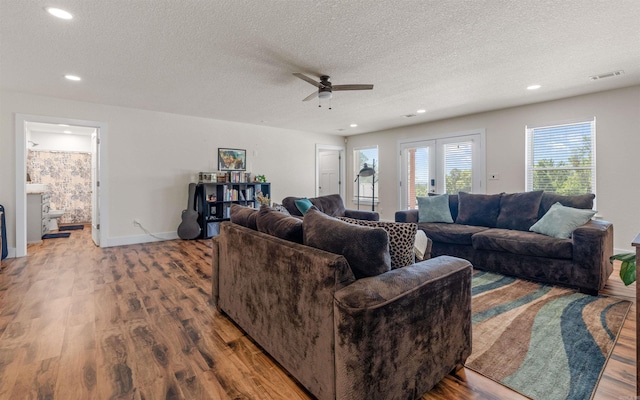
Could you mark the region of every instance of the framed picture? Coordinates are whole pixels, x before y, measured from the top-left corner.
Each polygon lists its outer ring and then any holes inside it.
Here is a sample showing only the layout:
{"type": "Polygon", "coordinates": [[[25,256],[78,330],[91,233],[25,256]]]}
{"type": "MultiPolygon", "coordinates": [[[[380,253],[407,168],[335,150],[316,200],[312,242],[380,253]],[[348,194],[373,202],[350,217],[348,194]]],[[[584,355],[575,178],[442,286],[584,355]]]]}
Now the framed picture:
{"type": "Polygon", "coordinates": [[[236,149],[222,148],[218,148],[218,169],[221,171],[246,171],[246,150],[236,149]]]}

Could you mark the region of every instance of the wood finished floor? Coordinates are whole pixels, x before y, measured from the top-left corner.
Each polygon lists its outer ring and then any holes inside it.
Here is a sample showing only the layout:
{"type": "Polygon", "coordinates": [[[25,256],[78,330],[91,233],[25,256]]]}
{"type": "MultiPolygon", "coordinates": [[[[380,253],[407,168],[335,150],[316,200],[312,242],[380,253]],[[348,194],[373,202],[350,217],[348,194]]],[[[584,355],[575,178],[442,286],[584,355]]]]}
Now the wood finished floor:
{"type": "MultiPolygon", "coordinates": [[[[92,245],[89,228],[82,231],[73,231],[69,239],[47,239],[41,244],[29,245],[27,257],[4,261],[0,279],[0,399],[309,399],[309,395],[225,317],[215,311],[209,302],[211,266],[209,241],[172,241],[101,249],[92,245]]],[[[636,323],[634,306],[627,317],[623,330],[597,390],[596,399],[635,399],[635,339],[636,323]]],[[[424,399],[518,399],[522,396],[468,369],[462,369],[436,386],[424,399]]],[[[605,293],[635,298],[635,285],[626,289],[615,271],[605,293]]]]}

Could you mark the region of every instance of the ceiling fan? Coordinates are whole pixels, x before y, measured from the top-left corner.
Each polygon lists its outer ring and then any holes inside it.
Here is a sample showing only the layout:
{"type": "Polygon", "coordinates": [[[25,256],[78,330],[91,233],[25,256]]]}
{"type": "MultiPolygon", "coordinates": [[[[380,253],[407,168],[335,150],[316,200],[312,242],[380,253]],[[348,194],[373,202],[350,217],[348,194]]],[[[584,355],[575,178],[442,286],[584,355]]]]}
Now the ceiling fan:
{"type": "Polygon", "coordinates": [[[319,88],[318,91],[314,92],[301,101],[308,101],[316,97],[323,99],[331,99],[333,91],[360,90],[372,90],[374,85],[372,84],[356,84],[334,85],[329,81],[330,77],[326,75],[320,76],[320,82],[318,82],[301,73],[293,73],[293,75],[319,88]]]}

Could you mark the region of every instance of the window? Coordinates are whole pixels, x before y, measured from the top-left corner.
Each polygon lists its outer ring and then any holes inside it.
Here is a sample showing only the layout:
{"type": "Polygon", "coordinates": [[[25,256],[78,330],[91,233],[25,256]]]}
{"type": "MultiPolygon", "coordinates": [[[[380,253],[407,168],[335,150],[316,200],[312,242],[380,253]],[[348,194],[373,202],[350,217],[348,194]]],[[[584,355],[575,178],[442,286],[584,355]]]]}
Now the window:
{"type": "Polygon", "coordinates": [[[379,169],[378,154],[378,147],[374,147],[354,149],[353,157],[354,163],[354,175],[356,179],[354,183],[354,198],[355,202],[360,203],[369,204],[373,201],[374,203],[378,201],[378,173],[379,169]],[[366,173],[371,171],[375,172],[371,176],[366,173]],[[372,168],[363,171],[363,168],[372,168]]]}
{"type": "Polygon", "coordinates": [[[472,192],[472,149],[473,143],[470,139],[469,141],[464,141],[445,144],[443,147],[444,159],[444,168],[445,174],[444,178],[445,184],[445,194],[457,194],[459,191],[472,192]]]}
{"type": "Polygon", "coordinates": [[[531,128],[526,127],[526,191],[542,190],[565,195],[571,195],[589,193],[595,193],[596,189],[595,142],[595,120],[570,124],[531,128]]]}

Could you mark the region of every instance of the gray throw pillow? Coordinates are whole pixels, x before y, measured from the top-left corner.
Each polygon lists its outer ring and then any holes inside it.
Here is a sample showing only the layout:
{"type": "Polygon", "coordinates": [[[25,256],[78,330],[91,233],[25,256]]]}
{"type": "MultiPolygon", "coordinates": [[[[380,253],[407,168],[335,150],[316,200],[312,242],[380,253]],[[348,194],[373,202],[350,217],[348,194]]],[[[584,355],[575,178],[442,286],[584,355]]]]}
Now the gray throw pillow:
{"type": "Polygon", "coordinates": [[[500,209],[496,224],[497,229],[498,228],[524,231],[528,231],[531,226],[537,222],[541,199],[544,191],[533,191],[529,192],[506,194],[502,194],[500,201],[500,209]]]}
{"type": "Polygon", "coordinates": [[[303,244],[316,248],[344,256],[357,279],[381,274],[390,270],[390,259],[388,234],[384,229],[356,225],[345,222],[318,211],[315,207],[311,207],[304,216],[303,223],[303,244]]]}
{"type": "Polygon", "coordinates": [[[589,221],[597,212],[593,210],[588,210],[566,207],[558,202],[554,204],[544,216],[528,230],[557,238],[570,238],[575,229],[589,221]]]}
{"type": "Polygon", "coordinates": [[[257,231],[257,220],[258,210],[250,207],[242,206],[238,204],[231,204],[230,209],[230,218],[231,222],[257,231]]]}
{"type": "Polygon", "coordinates": [[[593,201],[596,195],[591,193],[580,195],[564,195],[548,192],[544,192],[542,198],[538,218],[542,218],[548,211],[552,205],[558,202],[564,206],[574,208],[591,210],[593,207],[593,201]]]}
{"type": "Polygon", "coordinates": [[[500,210],[500,201],[502,194],[487,195],[483,194],[474,194],[463,192],[459,192],[459,208],[456,223],[466,225],[489,227],[496,227],[497,218],[500,210]]]}
{"type": "Polygon", "coordinates": [[[449,195],[444,194],[442,195],[423,197],[417,197],[418,207],[419,212],[418,219],[419,222],[437,222],[452,223],[454,222],[452,217],[449,205],[449,195]]]}
{"type": "Polygon", "coordinates": [[[256,221],[257,223],[257,230],[271,235],[276,237],[298,243],[303,243],[302,221],[300,219],[286,215],[267,206],[263,205],[258,212],[256,221]]]}
{"type": "MultiPolygon", "coordinates": [[[[459,199],[457,194],[448,194],[449,200],[449,206],[452,218],[455,221],[457,218],[458,213],[459,199]]],[[[429,193],[428,196],[439,196],[439,194],[431,193],[429,193]]]]}
{"type": "Polygon", "coordinates": [[[417,229],[417,224],[413,223],[407,223],[361,220],[343,217],[338,218],[349,223],[364,226],[383,228],[387,232],[389,239],[389,249],[392,269],[399,268],[414,264],[415,260],[414,246],[417,229]]]}

